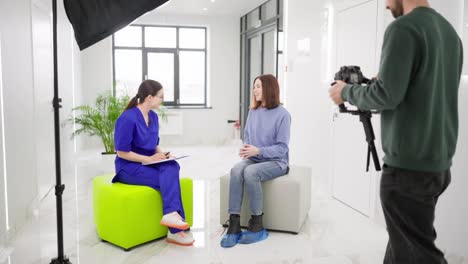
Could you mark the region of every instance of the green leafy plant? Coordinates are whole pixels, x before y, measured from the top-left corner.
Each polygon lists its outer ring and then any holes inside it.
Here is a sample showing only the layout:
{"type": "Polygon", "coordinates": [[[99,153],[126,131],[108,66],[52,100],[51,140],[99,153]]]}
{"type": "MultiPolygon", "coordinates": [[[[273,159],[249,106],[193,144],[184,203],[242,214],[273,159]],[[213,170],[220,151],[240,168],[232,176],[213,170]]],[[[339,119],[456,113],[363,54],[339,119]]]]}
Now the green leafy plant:
{"type": "Polygon", "coordinates": [[[167,109],[167,107],[162,104],[161,104],[159,108],[159,109],[156,110],[159,120],[160,119],[166,123],[168,122],[167,109]]]}
{"type": "Polygon", "coordinates": [[[98,95],[95,101],[95,106],[83,105],[74,108],[71,110],[77,112],[73,118],[73,116],[68,119],[71,123],[75,123],[80,126],[80,127],[73,132],[72,137],[77,135],[84,134],[91,136],[98,136],[101,140],[104,146],[105,150],[104,154],[115,153],[114,146],[114,127],[117,119],[124,110],[130,99],[128,96],[124,96],[117,98],[112,95],[111,92],[105,92],[98,95]]]}
{"type": "MultiPolygon", "coordinates": [[[[77,112],[74,117],[73,115],[67,120],[71,123],[74,123],[81,126],[73,132],[72,137],[82,134],[85,134],[89,136],[98,136],[101,140],[104,146],[105,151],[101,154],[111,154],[115,153],[114,142],[114,129],[116,121],[127,105],[131,97],[127,96],[117,97],[113,96],[111,92],[105,92],[98,95],[95,101],[95,106],[83,105],[74,108],[71,110],[77,112]]],[[[167,122],[167,115],[166,113],[167,109],[162,105],[159,110],[157,110],[158,115],[163,121],[167,122]]]]}

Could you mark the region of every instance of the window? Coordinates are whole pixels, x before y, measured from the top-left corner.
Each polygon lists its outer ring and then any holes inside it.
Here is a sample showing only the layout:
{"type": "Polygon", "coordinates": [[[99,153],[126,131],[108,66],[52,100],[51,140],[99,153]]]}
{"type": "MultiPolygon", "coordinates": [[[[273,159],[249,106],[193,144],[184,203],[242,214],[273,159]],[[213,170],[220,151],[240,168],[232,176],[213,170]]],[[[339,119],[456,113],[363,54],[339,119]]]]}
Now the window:
{"type": "Polygon", "coordinates": [[[113,35],[113,59],[115,91],[116,96],[128,95],[132,97],[136,94],[140,83],[145,79],[152,79],[161,83],[164,88],[164,102],[165,106],[184,107],[207,107],[207,41],[206,28],[199,27],[160,26],[140,25],[131,25],[124,28],[113,35]]]}

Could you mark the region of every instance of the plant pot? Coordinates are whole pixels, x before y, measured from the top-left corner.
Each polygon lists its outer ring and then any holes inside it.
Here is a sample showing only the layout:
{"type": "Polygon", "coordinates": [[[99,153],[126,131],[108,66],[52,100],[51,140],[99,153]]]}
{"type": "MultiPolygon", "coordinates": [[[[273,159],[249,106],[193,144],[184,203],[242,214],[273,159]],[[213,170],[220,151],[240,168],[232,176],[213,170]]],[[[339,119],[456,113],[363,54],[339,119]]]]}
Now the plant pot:
{"type": "Polygon", "coordinates": [[[116,152],[101,152],[102,155],[116,155],[116,152]]]}

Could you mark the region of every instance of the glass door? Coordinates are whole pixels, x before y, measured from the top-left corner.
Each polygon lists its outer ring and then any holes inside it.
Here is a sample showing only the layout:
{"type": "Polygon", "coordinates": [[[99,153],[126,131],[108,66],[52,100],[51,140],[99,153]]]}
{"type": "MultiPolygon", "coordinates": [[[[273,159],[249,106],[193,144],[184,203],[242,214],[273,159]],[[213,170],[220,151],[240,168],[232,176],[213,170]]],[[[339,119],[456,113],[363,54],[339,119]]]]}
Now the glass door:
{"type": "Polygon", "coordinates": [[[256,77],[265,74],[271,74],[277,77],[277,31],[276,24],[250,34],[246,38],[246,46],[247,48],[245,53],[246,57],[245,59],[246,63],[245,68],[246,71],[243,86],[241,90],[241,115],[242,133],[246,121],[251,102],[253,83],[256,77]]]}
{"type": "Polygon", "coordinates": [[[241,58],[240,73],[241,71],[240,82],[240,96],[239,101],[240,111],[241,133],[242,137],[251,101],[253,82],[257,76],[265,74],[271,74],[277,77],[280,83],[280,89],[282,89],[282,73],[283,64],[282,62],[281,39],[283,27],[282,26],[283,20],[282,16],[283,8],[283,0],[270,0],[248,13],[241,17],[240,22],[241,33],[240,31],[241,48],[240,52],[241,58]]]}

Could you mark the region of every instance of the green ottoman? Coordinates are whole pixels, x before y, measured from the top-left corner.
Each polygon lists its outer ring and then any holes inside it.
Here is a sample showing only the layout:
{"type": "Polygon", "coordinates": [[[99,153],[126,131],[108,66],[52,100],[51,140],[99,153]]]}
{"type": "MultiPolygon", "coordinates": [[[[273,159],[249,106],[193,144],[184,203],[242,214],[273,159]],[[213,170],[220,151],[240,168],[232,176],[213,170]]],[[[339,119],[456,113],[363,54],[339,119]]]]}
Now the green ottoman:
{"type": "MultiPolygon", "coordinates": [[[[163,214],[163,207],[162,198],[160,192],[146,186],[130,185],[119,183],[111,183],[114,174],[107,174],[109,175],[96,176],[93,181],[94,219],[98,234],[101,239],[121,247],[127,250],[140,244],[166,236],[168,231],[168,228],[159,224],[163,214]]],[[[193,221],[193,186],[192,179],[186,178],[180,178],[182,200],[187,223],[192,227],[193,221]]]]}

